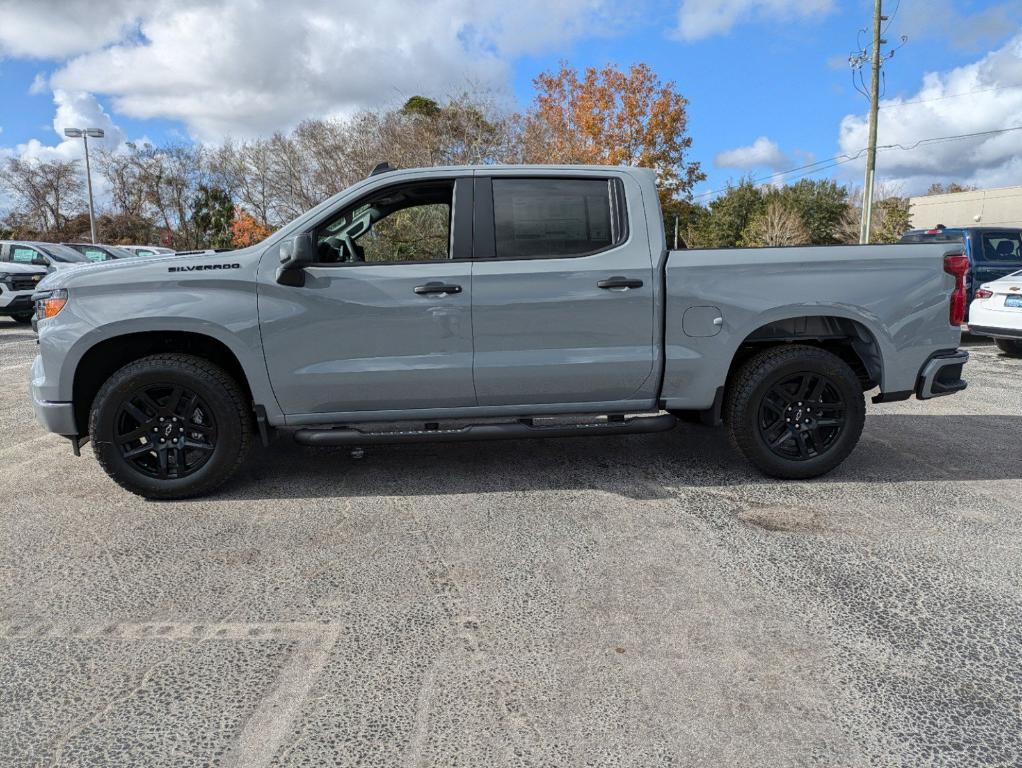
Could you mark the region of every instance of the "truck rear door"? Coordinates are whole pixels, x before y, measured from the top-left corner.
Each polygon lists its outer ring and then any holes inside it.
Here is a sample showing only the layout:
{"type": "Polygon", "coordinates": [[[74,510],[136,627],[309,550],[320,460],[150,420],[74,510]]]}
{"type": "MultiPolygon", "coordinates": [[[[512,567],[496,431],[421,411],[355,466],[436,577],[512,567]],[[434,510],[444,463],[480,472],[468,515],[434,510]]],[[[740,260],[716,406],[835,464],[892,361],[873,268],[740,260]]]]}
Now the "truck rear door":
{"type": "Polygon", "coordinates": [[[508,168],[475,176],[474,256],[472,282],[474,361],[474,382],[479,405],[569,405],[617,403],[623,408],[649,407],[655,401],[654,350],[654,269],[638,185],[627,176],[583,171],[570,175],[521,174],[508,168]]]}

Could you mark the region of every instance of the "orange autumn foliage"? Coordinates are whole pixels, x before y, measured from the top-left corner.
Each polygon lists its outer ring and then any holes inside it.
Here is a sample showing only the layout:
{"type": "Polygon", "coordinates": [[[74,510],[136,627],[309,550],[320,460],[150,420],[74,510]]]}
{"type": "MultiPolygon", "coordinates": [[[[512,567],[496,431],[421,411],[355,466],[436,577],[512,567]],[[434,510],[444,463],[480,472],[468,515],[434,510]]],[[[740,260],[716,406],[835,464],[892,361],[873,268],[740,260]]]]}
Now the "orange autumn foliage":
{"type": "Polygon", "coordinates": [[[625,72],[608,65],[599,70],[591,66],[581,73],[563,64],[558,72],[540,74],[534,81],[537,93],[531,109],[521,118],[526,162],[644,166],[656,169],[661,202],[689,195],[694,184],[705,178],[698,163],[684,161],[693,141],[687,134],[687,100],[677,91],[673,82],[662,83],[647,64],[634,64],[625,72]]]}
{"type": "Polygon", "coordinates": [[[236,207],[234,218],[231,225],[232,239],[232,246],[239,248],[255,244],[267,238],[274,231],[240,207],[236,207]]]}

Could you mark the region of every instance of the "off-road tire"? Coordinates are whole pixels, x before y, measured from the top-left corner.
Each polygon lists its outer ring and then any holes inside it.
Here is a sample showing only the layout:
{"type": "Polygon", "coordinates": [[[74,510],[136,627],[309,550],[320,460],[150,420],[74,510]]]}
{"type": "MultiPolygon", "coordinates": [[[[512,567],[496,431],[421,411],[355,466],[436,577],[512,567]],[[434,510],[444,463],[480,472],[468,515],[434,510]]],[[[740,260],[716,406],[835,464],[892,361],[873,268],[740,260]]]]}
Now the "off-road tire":
{"type": "Polygon", "coordinates": [[[995,341],[998,348],[1005,354],[1011,357],[1022,357],[1022,340],[1006,339],[997,338],[995,341]]]}
{"type": "Polygon", "coordinates": [[[252,443],[253,419],[241,388],[234,378],[218,366],[205,359],[187,354],[169,353],[148,356],[127,364],[112,375],[103,385],[94,399],[89,418],[89,428],[95,456],[102,467],[113,480],[127,490],[148,499],[159,500],[183,499],[208,494],[230,478],[244,460],[252,443]],[[121,449],[115,441],[115,422],[122,403],[141,387],[151,385],[182,386],[200,395],[211,411],[217,427],[216,441],[210,457],[192,474],[178,478],[155,478],[144,474],[123,457],[121,449]]]}
{"type": "Polygon", "coordinates": [[[731,441],[747,460],[766,475],[786,479],[802,479],[820,476],[834,469],[850,454],[859,440],[865,419],[865,406],[863,390],[859,378],[847,363],[829,351],[806,345],[785,345],[770,348],[748,359],[736,373],[729,385],[724,404],[724,417],[731,441]],[[778,382],[802,373],[825,376],[838,392],[846,405],[843,428],[823,452],[806,459],[794,460],[777,455],[769,446],[760,429],[761,406],[767,395],[778,382]]]}

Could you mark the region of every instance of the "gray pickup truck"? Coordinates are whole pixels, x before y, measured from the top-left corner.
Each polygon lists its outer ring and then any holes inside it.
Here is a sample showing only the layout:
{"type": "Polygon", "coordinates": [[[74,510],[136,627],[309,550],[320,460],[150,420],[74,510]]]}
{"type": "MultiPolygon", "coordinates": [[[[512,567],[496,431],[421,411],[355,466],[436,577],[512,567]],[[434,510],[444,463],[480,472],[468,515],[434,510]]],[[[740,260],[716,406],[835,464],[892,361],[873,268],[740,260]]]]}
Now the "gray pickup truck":
{"type": "Polygon", "coordinates": [[[35,297],[39,352],[31,371],[36,418],[49,430],[71,438],[75,452],[90,437],[99,463],[121,486],[149,498],[181,498],[210,492],[235,472],[252,443],[286,428],[301,445],[358,447],[381,443],[611,435],[668,430],[681,418],[726,426],[737,448],[761,471],[780,478],[809,478],[832,470],[853,450],[864,424],[864,392],[878,388],[874,403],[959,392],[967,353],[958,349],[968,261],[955,244],[668,251],[653,172],[638,168],[570,166],[456,167],[392,171],[386,165],[255,246],[232,252],[115,261],[47,276],[35,297]]]}

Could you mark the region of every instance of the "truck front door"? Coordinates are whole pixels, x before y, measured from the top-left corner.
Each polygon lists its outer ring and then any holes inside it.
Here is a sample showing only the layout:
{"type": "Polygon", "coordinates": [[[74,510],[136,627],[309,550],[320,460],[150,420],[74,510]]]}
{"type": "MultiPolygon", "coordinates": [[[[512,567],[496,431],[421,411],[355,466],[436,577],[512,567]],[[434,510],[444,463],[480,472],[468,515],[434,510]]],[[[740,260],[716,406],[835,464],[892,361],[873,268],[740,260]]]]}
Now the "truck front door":
{"type": "Polygon", "coordinates": [[[371,192],[314,228],[320,262],[304,269],[304,286],[280,285],[274,279],[275,254],[266,253],[260,273],[259,315],[265,356],[272,386],[283,413],[326,415],[351,412],[473,406],[471,314],[471,175],[459,179],[439,178],[387,185],[371,192]]]}
{"type": "Polygon", "coordinates": [[[475,177],[475,258],[473,269],[474,378],[479,405],[565,404],[578,411],[581,404],[617,403],[623,408],[648,407],[655,400],[654,343],[654,292],[656,275],[638,185],[627,176],[583,171],[570,175],[517,175],[509,169],[475,177]]]}

